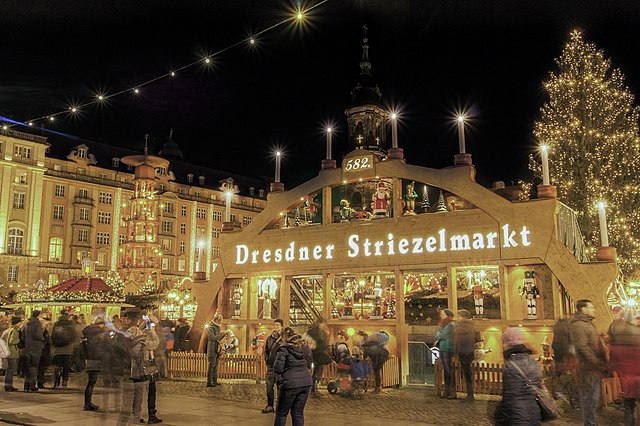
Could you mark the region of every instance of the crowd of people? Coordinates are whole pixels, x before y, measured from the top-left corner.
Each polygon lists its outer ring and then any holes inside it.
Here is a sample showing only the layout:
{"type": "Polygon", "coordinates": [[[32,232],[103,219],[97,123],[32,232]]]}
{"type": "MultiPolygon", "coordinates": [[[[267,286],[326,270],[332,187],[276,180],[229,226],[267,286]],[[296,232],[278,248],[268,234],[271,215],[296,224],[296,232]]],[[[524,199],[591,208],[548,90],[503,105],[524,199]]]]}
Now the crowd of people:
{"type": "MultiPolygon", "coordinates": [[[[114,391],[103,395],[103,403],[119,409],[119,423],[161,423],[156,407],[156,381],[166,375],[165,360],[171,351],[188,349],[189,324],[182,318],[175,324],[165,324],[137,309],[127,310],[123,318],[99,315],[88,325],[83,315],[71,315],[63,309],[55,322],[51,321],[50,313],[34,310],[29,318],[14,316],[0,328],[0,354],[6,392],[15,392],[14,376],[24,377],[24,392],[38,392],[39,388],[67,388],[70,373],[87,372],[83,409],[88,412],[101,410],[93,401],[93,390],[100,375],[104,385],[114,391]],[[147,420],[142,418],[142,399],[147,394],[147,420]],[[50,365],[53,371],[51,378],[44,373],[50,365]],[[116,396],[110,404],[109,394],[116,396]]],[[[597,425],[596,409],[599,404],[601,379],[617,373],[622,387],[625,425],[639,425],[636,414],[640,390],[640,368],[634,358],[640,349],[640,311],[618,306],[613,308],[614,319],[605,335],[598,332],[593,322],[596,317],[594,305],[590,300],[578,300],[573,316],[558,321],[554,326],[552,345],[543,342],[543,353],[536,358],[533,347],[519,328],[509,327],[502,334],[503,360],[503,397],[495,418],[496,424],[515,425],[536,425],[542,420],[537,391],[546,382],[558,402],[581,411],[585,425],[597,425]],[[550,380],[543,377],[541,364],[553,365],[554,376],[550,380]]],[[[365,381],[370,367],[374,377],[374,394],[381,391],[381,369],[389,354],[385,346],[389,339],[388,333],[382,331],[368,335],[361,330],[350,336],[344,331],[338,332],[334,344],[329,343],[330,331],[322,318],[303,333],[297,333],[277,318],[264,346],[263,356],[266,364],[266,405],[262,413],[275,413],[275,425],[284,425],[290,412],[294,426],[304,424],[304,409],[308,396],[321,396],[319,385],[325,365],[335,362],[344,373],[341,378],[354,388],[365,381]]],[[[444,399],[458,399],[453,362],[459,361],[465,383],[466,396],[461,402],[474,402],[472,364],[482,340],[469,311],[443,309],[436,334],[444,380],[444,399]]],[[[238,340],[230,329],[222,330],[223,317],[216,313],[207,327],[208,387],[220,386],[217,373],[218,362],[223,353],[237,353],[238,340]]]]}
{"type": "MultiPolygon", "coordinates": [[[[302,334],[296,333],[291,327],[284,327],[283,319],[274,319],[272,332],[267,338],[264,346],[263,355],[267,369],[266,378],[266,406],[262,409],[262,413],[275,413],[274,425],[284,425],[290,412],[293,426],[304,425],[304,407],[309,396],[320,397],[321,393],[319,387],[324,367],[335,361],[339,366],[347,365],[349,383],[356,386],[366,380],[367,370],[364,357],[371,363],[375,384],[374,393],[381,393],[381,368],[390,355],[385,346],[389,339],[388,333],[381,331],[369,336],[364,331],[358,331],[351,339],[351,345],[347,342],[350,338],[344,330],[339,332],[335,343],[331,345],[329,341],[329,329],[325,320],[321,318],[302,334]],[[277,387],[277,397],[274,389],[277,387]]],[[[208,326],[208,341],[207,352],[209,360],[209,370],[207,386],[219,386],[217,379],[217,366],[220,342],[229,336],[229,331],[221,331],[222,315],[216,314],[213,320],[208,326]]]]}
{"type": "MultiPolygon", "coordinates": [[[[640,395],[640,368],[635,358],[640,351],[640,312],[630,308],[624,309],[619,306],[613,307],[614,319],[605,335],[598,332],[592,321],[597,317],[592,301],[584,299],[576,302],[576,312],[569,318],[559,320],[554,327],[553,356],[548,352],[534,357],[535,350],[519,328],[509,327],[501,334],[504,364],[503,373],[503,397],[495,416],[495,423],[501,425],[537,425],[542,421],[539,399],[540,390],[544,389],[541,363],[553,364],[554,376],[549,385],[556,400],[582,412],[583,424],[589,426],[598,424],[596,411],[600,402],[601,380],[616,373],[620,380],[624,401],[624,425],[640,425],[635,413],[640,395]]],[[[455,376],[453,372],[453,363],[456,358],[460,364],[467,394],[462,402],[470,402],[474,400],[471,364],[474,358],[474,349],[481,340],[468,311],[460,309],[456,322],[454,312],[445,308],[441,313],[441,320],[436,334],[445,384],[442,398],[457,399],[455,376]]],[[[548,350],[550,345],[543,343],[543,348],[548,350]]]]}
{"type": "Polygon", "coordinates": [[[7,352],[3,354],[4,392],[20,391],[14,385],[14,377],[24,377],[23,391],[30,393],[49,388],[67,388],[70,373],[86,372],[87,382],[84,393],[84,411],[99,411],[100,407],[93,403],[93,391],[100,375],[105,387],[112,391],[103,393],[103,403],[118,411],[120,424],[141,423],[157,424],[163,421],[157,416],[156,403],[156,381],[166,376],[166,359],[172,350],[187,350],[189,325],[184,318],[180,318],[176,325],[164,322],[137,309],[127,311],[124,317],[107,318],[104,314],[96,316],[90,324],[85,323],[84,315],[71,315],[63,309],[55,322],[51,321],[50,313],[34,310],[29,318],[12,316],[5,330],[0,330],[1,347],[7,352]],[[147,394],[147,420],[141,418],[143,394],[147,394]],[[52,369],[51,376],[45,373],[52,369]]]}

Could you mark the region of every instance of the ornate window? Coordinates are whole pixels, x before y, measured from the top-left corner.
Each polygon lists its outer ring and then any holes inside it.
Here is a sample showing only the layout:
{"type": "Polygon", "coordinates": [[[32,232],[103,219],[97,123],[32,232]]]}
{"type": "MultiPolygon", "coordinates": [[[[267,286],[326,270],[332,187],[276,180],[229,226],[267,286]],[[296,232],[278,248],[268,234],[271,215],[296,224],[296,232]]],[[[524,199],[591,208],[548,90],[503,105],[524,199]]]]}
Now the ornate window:
{"type": "Polygon", "coordinates": [[[8,233],[9,237],[7,253],[12,254],[17,254],[19,255],[23,253],[23,246],[24,230],[16,228],[11,228],[8,233]]]}
{"type": "Polygon", "coordinates": [[[54,205],[53,208],[53,219],[56,220],[63,220],[64,218],[64,206],[60,205],[54,205]]]}
{"type": "Polygon", "coordinates": [[[64,197],[65,195],[65,187],[64,185],[56,184],[55,187],[55,196],[58,197],[64,197]]]}
{"type": "Polygon", "coordinates": [[[63,242],[62,238],[55,237],[50,239],[49,250],[49,261],[54,262],[62,262],[62,256],[63,242]]]}
{"type": "Polygon", "coordinates": [[[84,229],[79,229],[78,232],[78,242],[88,243],[88,234],[89,236],[88,230],[84,229]]]}
{"type": "Polygon", "coordinates": [[[89,209],[85,208],[80,208],[79,215],[79,220],[84,221],[89,221],[90,219],[89,209]]]}
{"type": "Polygon", "coordinates": [[[96,243],[99,245],[109,245],[110,241],[110,234],[106,232],[97,232],[96,239],[96,243]]]}
{"type": "Polygon", "coordinates": [[[98,214],[98,222],[99,224],[103,224],[110,225],[111,223],[111,213],[109,212],[99,211],[98,214]]]}
{"type": "Polygon", "coordinates": [[[99,202],[100,204],[104,204],[111,205],[112,203],[112,194],[107,192],[100,192],[99,195],[99,202]]]}
{"type": "Polygon", "coordinates": [[[16,265],[12,265],[8,267],[8,272],[7,281],[10,282],[14,283],[18,281],[18,266],[16,265]]]}
{"type": "Polygon", "coordinates": [[[13,208],[16,209],[24,209],[25,207],[25,193],[19,192],[14,192],[13,203],[13,208]]]}

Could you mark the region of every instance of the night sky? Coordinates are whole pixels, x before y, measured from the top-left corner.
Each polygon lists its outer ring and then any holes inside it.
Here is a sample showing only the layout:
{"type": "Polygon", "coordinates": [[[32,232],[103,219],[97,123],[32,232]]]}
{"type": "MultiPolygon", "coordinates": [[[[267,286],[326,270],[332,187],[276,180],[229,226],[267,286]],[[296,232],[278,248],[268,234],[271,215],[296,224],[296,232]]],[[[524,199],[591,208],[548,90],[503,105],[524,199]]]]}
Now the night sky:
{"type": "MultiPolygon", "coordinates": [[[[284,146],[283,180],[289,188],[317,175],[324,152],[324,126],[331,121],[336,129],[334,159],[346,151],[346,122],[344,111],[350,100],[349,94],[359,73],[363,24],[367,24],[373,75],[382,91],[385,104],[399,108],[402,118],[399,139],[409,163],[438,168],[452,165],[458,142],[452,116],[464,106],[474,118],[467,132],[467,151],[472,154],[480,182],[530,180],[526,158],[533,150],[532,125],[544,100],[542,85],[573,28],[583,28],[586,41],[595,42],[622,69],[633,92],[640,95],[640,1],[633,1],[397,0],[331,0],[313,10],[301,27],[287,23],[258,38],[255,49],[245,43],[214,58],[214,67],[195,66],[143,88],[139,97],[129,93],[109,100],[106,105],[85,108],[80,116],[59,116],[54,123],[44,123],[51,129],[95,141],[142,150],[144,133],[151,134],[152,150],[159,148],[173,127],[175,139],[185,153],[185,160],[218,169],[252,176],[273,175],[273,147],[284,146]]],[[[270,0],[196,1],[98,1],[4,0],[0,5],[0,114],[20,122],[66,109],[70,103],[91,100],[99,90],[107,94],[126,89],[226,47],[291,16],[296,3],[270,0]]]]}

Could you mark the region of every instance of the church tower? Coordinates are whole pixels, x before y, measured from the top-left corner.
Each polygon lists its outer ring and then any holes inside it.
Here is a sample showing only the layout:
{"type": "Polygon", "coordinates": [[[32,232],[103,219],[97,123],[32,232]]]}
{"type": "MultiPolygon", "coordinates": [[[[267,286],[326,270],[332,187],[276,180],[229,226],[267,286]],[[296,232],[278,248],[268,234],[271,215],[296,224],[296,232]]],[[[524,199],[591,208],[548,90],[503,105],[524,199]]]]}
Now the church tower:
{"type": "Polygon", "coordinates": [[[348,129],[349,151],[356,149],[365,149],[386,154],[386,135],[385,126],[387,118],[387,114],[382,104],[382,94],[371,74],[372,65],[369,59],[369,48],[365,25],[362,49],[362,58],[359,65],[361,70],[355,86],[351,92],[351,103],[344,113],[347,117],[348,129]]]}

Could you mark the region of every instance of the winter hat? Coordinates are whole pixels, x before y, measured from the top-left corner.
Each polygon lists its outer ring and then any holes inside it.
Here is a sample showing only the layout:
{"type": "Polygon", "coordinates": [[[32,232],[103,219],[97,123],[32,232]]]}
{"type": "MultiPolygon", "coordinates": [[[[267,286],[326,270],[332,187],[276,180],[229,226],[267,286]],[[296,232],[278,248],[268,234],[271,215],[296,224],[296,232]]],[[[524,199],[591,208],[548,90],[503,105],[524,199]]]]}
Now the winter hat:
{"type": "Polygon", "coordinates": [[[449,309],[444,309],[444,313],[445,313],[447,317],[453,317],[455,316],[453,311],[449,309]]]}
{"type": "Polygon", "coordinates": [[[464,309],[462,309],[458,311],[458,315],[463,318],[467,319],[471,318],[471,314],[468,310],[464,309]]]}
{"type": "Polygon", "coordinates": [[[21,322],[22,320],[22,318],[17,316],[15,316],[11,318],[11,325],[15,325],[21,322]]]}
{"type": "Polygon", "coordinates": [[[525,344],[525,340],[519,328],[511,327],[505,330],[502,335],[502,343],[504,349],[508,349],[514,346],[519,345],[525,344]]]}

